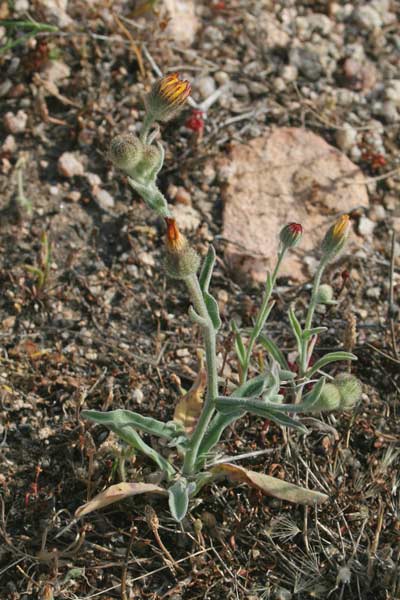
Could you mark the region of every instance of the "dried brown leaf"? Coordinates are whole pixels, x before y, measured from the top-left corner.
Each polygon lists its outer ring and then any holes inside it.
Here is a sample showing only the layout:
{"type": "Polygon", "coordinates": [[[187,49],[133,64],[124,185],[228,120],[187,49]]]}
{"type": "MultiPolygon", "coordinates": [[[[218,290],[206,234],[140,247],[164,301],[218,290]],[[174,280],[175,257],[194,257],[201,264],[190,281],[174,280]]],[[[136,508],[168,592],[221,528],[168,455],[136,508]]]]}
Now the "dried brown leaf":
{"type": "Polygon", "coordinates": [[[228,463],[217,465],[212,468],[212,473],[217,476],[224,475],[233,481],[243,482],[261,491],[265,494],[287,501],[299,504],[311,505],[324,503],[329,497],[322,493],[306,489],[291,483],[260,473],[259,473],[228,463]]]}
{"type": "Polygon", "coordinates": [[[133,483],[121,482],[121,483],[113,485],[107,488],[102,492],[98,494],[91,500],[78,508],[75,512],[75,517],[79,518],[90,513],[91,512],[105,507],[111,504],[135,495],[149,493],[168,494],[165,489],[153,484],[147,483],[133,483]]]}
{"type": "Polygon", "coordinates": [[[205,369],[201,366],[196,379],[191,388],[179,401],[175,408],[173,420],[182,424],[187,434],[189,434],[193,432],[201,412],[203,405],[203,395],[206,388],[207,380],[207,374],[205,369]]]}

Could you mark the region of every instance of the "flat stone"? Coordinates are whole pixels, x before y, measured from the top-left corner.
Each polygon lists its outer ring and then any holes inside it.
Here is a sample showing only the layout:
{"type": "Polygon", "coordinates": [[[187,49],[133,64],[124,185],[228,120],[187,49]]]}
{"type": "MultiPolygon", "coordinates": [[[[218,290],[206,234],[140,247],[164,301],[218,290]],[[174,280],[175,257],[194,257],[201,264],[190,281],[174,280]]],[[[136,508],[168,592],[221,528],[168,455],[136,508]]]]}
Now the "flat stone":
{"type": "MultiPolygon", "coordinates": [[[[368,196],[362,173],[344,154],[310,131],[298,128],[279,128],[270,130],[264,136],[254,139],[250,143],[232,146],[230,157],[219,161],[219,177],[225,179],[223,198],[223,237],[227,242],[225,258],[234,278],[241,283],[265,282],[267,271],[274,267],[278,246],[278,238],[281,228],[290,221],[303,224],[304,234],[301,244],[289,253],[282,266],[280,274],[298,281],[304,280],[308,275],[307,265],[304,259],[317,249],[326,231],[339,214],[346,213],[356,208],[368,206],[368,196]]],[[[354,248],[356,236],[352,234],[347,248],[354,248]]]]}

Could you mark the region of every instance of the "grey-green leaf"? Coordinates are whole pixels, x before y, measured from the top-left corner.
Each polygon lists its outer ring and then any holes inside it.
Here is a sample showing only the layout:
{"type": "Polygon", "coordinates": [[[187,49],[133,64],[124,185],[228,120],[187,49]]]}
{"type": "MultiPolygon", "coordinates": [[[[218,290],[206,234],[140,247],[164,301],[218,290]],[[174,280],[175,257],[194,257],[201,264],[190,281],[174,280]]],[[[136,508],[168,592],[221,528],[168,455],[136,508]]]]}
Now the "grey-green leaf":
{"type": "Polygon", "coordinates": [[[304,330],[302,336],[304,340],[308,340],[309,339],[313,336],[319,335],[327,331],[327,327],[314,327],[316,328],[312,328],[304,330]]]}
{"type": "Polygon", "coordinates": [[[306,373],[306,377],[310,378],[319,370],[323,368],[329,364],[333,362],[342,361],[357,360],[357,357],[353,354],[348,352],[342,351],[338,351],[327,354],[315,362],[309,369],[306,373]]]}
{"type": "Polygon", "coordinates": [[[186,482],[188,481],[184,478],[180,478],[168,489],[169,497],[169,505],[171,514],[176,521],[179,522],[184,518],[187,512],[189,503],[189,497],[195,488],[195,484],[186,482]]]}
{"type": "Polygon", "coordinates": [[[302,341],[302,331],[301,326],[294,312],[293,306],[290,306],[288,313],[289,318],[292,329],[296,339],[299,352],[300,353],[301,353],[302,341]]]}
{"type": "Polygon", "coordinates": [[[281,368],[285,370],[290,371],[288,364],[283,354],[274,341],[264,334],[260,334],[259,341],[261,344],[278,364],[279,364],[281,368]]]}
{"type": "Polygon", "coordinates": [[[118,435],[121,439],[153,460],[166,475],[170,478],[175,474],[175,470],[171,464],[147,444],[143,440],[134,428],[133,422],[126,422],[123,413],[131,411],[121,411],[112,411],[109,413],[100,413],[97,411],[83,411],[82,416],[101,423],[118,435]],[[112,418],[106,417],[106,420],[101,421],[98,415],[109,415],[114,413],[112,418]]]}
{"type": "Polygon", "coordinates": [[[182,429],[174,422],[164,423],[153,418],[144,416],[129,410],[118,409],[113,411],[104,412],[93,410],[85,410],[80,414],[83,418],[88,419],[107,426],[111,426],[120,428],[131,427],[149,434],[170,439],[182,434],[182,429]]]}
{"type": "Polygon", "coordinates": [[[216,257],[216,253],[214,247],[210,245],[202,266],[199,277],[199,283],[201,288],[203,292],[208,292],[213,270],[214,268],[216,257]]]}
{"type": "Polygon", "coordinates": [[[235,321],[233,319],[231,322],[231,329],[234,334],[235,346],[235,350],[241,366],[244,367],[246,362],[246,352],[244,344],[239,330],[235,321]]]}
{"type": "Polygon", "coordinates": [[[207,309],[209,315],[215,330],[217,331],[221,327],[221,323],[218,304],[214,297],[206,291],[204,291],[203,294],[204,299],[207,309]]]}

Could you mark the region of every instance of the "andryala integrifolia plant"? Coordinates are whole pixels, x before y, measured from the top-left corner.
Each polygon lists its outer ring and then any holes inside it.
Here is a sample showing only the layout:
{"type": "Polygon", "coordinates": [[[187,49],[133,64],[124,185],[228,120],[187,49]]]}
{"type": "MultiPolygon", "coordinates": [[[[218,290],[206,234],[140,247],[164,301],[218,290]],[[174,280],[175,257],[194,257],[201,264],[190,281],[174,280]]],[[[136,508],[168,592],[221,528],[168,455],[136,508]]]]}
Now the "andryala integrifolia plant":
{"type": "Polygon", "coordinates": [[[361,385],[351,374],[343,373],[333,378],[324,372],[325,366],[337,361],[352,361],[357,357],[345,351],[331,352],[312,362],[312,357],[318,336],[327,328],[313,326],[314,313],[318,304],[334,304],[332,288],[321,281],[325,268],[345,246],[350,228],[349,216],[343,215],[328,229],[321,246],[321,257],[314,280],[311,297],[303,327],[296,314],[295,305],[289,308],[288,317],[297,348],[297,369],[293,369],[283,352],[265,331],[265,325],[274,304],[271,298],[280,267],[286,255],[301,241],[303,230],[300,224],[290,223],[281,230],[277,262],[272,274],[268,274],[259,312],[250,333],[243,332],[232,322],[240,379],[239,385],[227,395],[221,395],[217,370],[216,336],[221,324],[217,302],[209,290],[216,256],[212,245],[201,264],[200,256],[181,232],[156,181],[164,159],[162,144],[155,141],[154,128],[157,122],[170,120],[184,104],[190,92],[190,83],[181,80],[177,74],[171,74],[156,82],[146,99],[146,114],[139,138],[131,134],[118,136],[111,142],[110,157],[116,166],[128,175],[128,182],[166,223],[165,268],[173,286],[175,280],[181,280],[186,286],[191,302],[189,318],[202,331],[205,351],[205,368],[192,388],[179,402],[173,419],[167,423],[127,410],[113,410],[106,413],[88,409],[82,412],[82,417],[104,425],[115,433],[135,451],[147,455],[163,474],[163,485],[124,482],[111,486],[76,511],[78,517],[123,498],[145,492],[153,492],[168,495],[171,515],[180,522],[187,512],[190,499],[197,495],[203,486],[221,477],[247,483],[281,499],[304,504],[320,503],[326,500],[327,496],[221,460],[215,461],[216,448],[225,429],[236,420],[249,413],[271,420],[281,426],[306,431],[298,414],[351,409],[361,398],[361,385]],[[144,441],[142,434],[163,438],[175,452],[176,462],[169,460],[144,441]],[[260,373],[251,365],[253,350],[257,342],[265,349],[268,357],[266,370],[260,373]]]}

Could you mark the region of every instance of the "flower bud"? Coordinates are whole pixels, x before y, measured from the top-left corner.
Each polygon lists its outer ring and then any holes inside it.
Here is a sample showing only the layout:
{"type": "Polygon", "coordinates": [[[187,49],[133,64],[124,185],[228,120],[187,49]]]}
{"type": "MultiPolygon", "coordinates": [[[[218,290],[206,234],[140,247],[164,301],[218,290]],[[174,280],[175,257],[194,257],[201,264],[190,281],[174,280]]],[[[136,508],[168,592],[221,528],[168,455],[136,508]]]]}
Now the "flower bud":
{"type": "Polygon", "coordinates": [[[321,248],[324,255],[328,258],[332,258],[342,250],[347,240],[351,226],[349,216],[347,215],[342,215],[336,222],[335,224],[330,227],[323,240],[321,248]]]}
{"type": "Polygon", "coordinates": [[[184,279],[196,273],[200,264],[200,259],[196,251],[190,246],[186,237],[179,232],[175,219],[171,218],[165,218],[167,226],[167,236],[166,247],[167,251],[165,265],[168,275],[173,278],[180,279],[184,279]]]}
{"type": "Polygon", "coordinates": [[[150,92],[145,99],[146,112],[153,117],[153,119],[161,121],[167,121],[173,117],[183,106],[189,96],[191,89],[190,83],[186,80],[180,80],[178,73],[173,73],[158,80],[153,86],[150,92]]]}
{"type": "Polygon", "coordinates": [[[318,400],[312,407],[312,412],[329,411],[336,410],[340,408],[341,402],[341,398],[340,393],[338,388],[335,384],[331,383],[325,383],[321,393],[318,400]]]}
{"type": "Polygon", "coordinates": [[[143,145],[137,137],[131,134],[124,134],[115,137],[112,141],[110,146],[109,155],[112,162],[119,168],[129,175],[132,175],[136,167],[141,160],[143,155],[143,145]]]}
{"type": "Polygon", "coordinates": [[[296,246],[300,241],[302,237],[303,233],[303,229],[301,224],[295,223],[291,223],[282,228],[280,235],[280,241],[282,245],[286,248],[292,248],[296,246]]]}
{"type": "Polygon", "coordinates": [[[339,391],[340,395],[340,409],[345,410],[351,410],[359,401],[361,397],[362,391],[362,387],[360,382],[357,378],[352,375],[348,373],[341,373],[335,377],[334,382],[339,391]]]}
{"type": "Polygon", "coordinates": [[[328,284],[323,284],[319,286],[316,296],[316,302],[319,304],[323,304],[327,305],[332,304],[334,303],[333,298],[333,291],[332,287],[328,284]]]}

